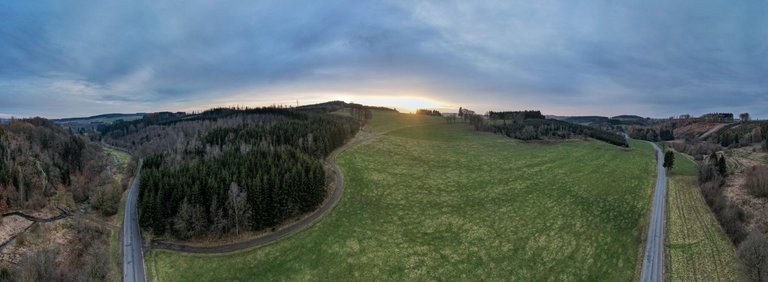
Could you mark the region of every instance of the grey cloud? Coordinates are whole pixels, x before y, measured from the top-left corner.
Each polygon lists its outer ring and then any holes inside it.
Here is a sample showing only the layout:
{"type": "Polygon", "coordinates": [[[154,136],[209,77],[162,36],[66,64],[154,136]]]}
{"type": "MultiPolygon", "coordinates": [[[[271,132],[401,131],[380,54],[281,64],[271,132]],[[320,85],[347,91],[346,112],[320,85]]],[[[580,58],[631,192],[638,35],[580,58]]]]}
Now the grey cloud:
{"type": "Polygon", "coordinates": [[[204,105],[223,97],[248,94],[253,101],[278,101],[294,99],[297,95],[316,97],[333,92],[372,95],[418,91],[431,98],[482,110],[523,107],[536,107],[575,114],[611,114],[632,113],[657,116],[714,111],[749,111],[765,118],[768,65],[768,4],[758,1],[691,1],[683,4],[666,1],[544,1],[329,1],[315,2],[293,1],[106,1],[94,2],[26,1],[0,5],[0,113],[57,116],[122,111],[144,111],[204,105]]]}

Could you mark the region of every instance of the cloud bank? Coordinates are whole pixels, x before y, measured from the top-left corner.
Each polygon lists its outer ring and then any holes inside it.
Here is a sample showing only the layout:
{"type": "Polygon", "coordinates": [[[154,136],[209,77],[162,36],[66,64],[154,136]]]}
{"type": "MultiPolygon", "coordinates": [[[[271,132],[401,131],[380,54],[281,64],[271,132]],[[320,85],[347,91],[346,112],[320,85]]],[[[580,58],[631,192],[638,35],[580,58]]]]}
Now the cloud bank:
{"type": "Polygon", "coordinates": [[[637,114],[661,117],[686,113],[699,114],[712,111],[749,112],[768,119],[768,7],[764,1],[620,1],[430,1],[97,1],[50,1],[0,2],[0,112],[20,116],[39,115],[53,117],[85,115],[112,112],[200,109],[218,105],[258,105],[318,102],[345,97],[361,100],[387,96],[401,100],[415,97],[436,102],[441,107],[468,107],[480,110],[539,109],[551,114],[637,114]]]}

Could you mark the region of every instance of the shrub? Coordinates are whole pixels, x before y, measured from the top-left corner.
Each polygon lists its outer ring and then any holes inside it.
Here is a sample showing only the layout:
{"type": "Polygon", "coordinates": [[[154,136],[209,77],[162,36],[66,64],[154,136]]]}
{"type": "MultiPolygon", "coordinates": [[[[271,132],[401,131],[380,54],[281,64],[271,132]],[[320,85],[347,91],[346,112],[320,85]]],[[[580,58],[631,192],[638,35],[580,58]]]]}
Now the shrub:
{"type": "Polygon", "coordinates": [[[105,216],[109,216],[113,215],[117,213],[119,207],[120,197],[120,188],[118,183],[112,183],[107,185],[95,188],[91,193],[91,202],[94,208],[98,210],[105,216]]]}
{"type": "Polygon", "coordinates": [[[21,277],[20,281],[52,281],[56,280],[56,258],[59,252],[55,249],[43,249],[30,254],[24,258],[20,265],[21,267],[20,271],[21,277]]]}
{"type": "MultiPolygon", "coordinates": [[[[723,180],[719,172],[717,167],[710,163],[702,163],[699,168],[698,180],[700,184],[710,182],[721,183],[723,180]]],[[[719,184],[718,187],[719,190],[719,184]]]]}
{"type": "Polygon", "coordinates": [[[110,263],[108,263],[111,259],[106,244],[96,244],[90,248],[86,254],[83,262],[84,264],[76,274],[77,278],[74,280],[81,281],[107,281],[110,269],[109,268],[110,263]]]}
{"type": "Polygon", "coordinates": [[[753,195],[759,197],[768,197],[768,167],[762,166],[754,166],[747,169],[746,172],[746,185],[749,192],[753,195]]]}
{"type": "Polygon", "coordinates": [[[746,215],[744,211],[739,207],[731,204],[725,197],[722,192],[723,179],[718,170],[717,161],[705,162],[700,164],[698,177],[702,194],[706,202],[731,241],[738,245],[746,236],[743,225],[746,215]]]}
{"type": "Polygon", "coordinates": [[[5,267],[0,267],[0,282],[4,282],[17,281],[16,274],[13,270],[5,267]]]}

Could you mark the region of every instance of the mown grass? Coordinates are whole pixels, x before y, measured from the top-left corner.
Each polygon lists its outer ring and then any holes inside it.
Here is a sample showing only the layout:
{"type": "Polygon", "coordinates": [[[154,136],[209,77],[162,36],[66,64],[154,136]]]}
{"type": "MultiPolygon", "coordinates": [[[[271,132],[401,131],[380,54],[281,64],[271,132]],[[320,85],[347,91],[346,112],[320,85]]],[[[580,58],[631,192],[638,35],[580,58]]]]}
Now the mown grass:
{"type": "Polygon", "coordinates": [[[259,280],[363,280],[496,280],[549,281],[578,280],[626,281],[633,280],[642,242],[642,227],[647,218],[651,186],[655,176],[653,150],[645,143],[633,142],[630,150],[595,141],[569,141],[552,144],[525,143],[495,135],[470,131],[464,124],[451,125],[398,116],[378,117],[393,124],[370,122],[371,129],[380,132],[422,122],[433,125],[399,129],[354,147],[339,156],[338,162],[345,176],[345,194],[336,208],[315,226],[278,242],[260,248],[222,255],[193,255],[157,250],[148,253],[146,265],[153,270],[154,279],[162,281],[259,280]]]}
{"type": "Polygon", "coordinates": [[[741,281],[738,269],[733,247],[709,209],[697,185],[697,166],[691,159],[684,155],[676,153],[675,164],[668,179],[666,238],[667,243],[666,258],[667,280],[674,281],[741,281]]]}

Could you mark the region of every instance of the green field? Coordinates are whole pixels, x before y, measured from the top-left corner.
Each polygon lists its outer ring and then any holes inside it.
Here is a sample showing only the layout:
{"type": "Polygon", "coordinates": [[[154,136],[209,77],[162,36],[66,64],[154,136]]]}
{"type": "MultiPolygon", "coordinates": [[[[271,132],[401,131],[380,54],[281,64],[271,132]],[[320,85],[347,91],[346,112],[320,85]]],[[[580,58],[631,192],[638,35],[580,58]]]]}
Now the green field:
{"type": "Polygon", "coordinates": [[[344,196],[336,208],[316,225],[288,238],[260,248],[223,255],[189,255],[155,249],[147,254],[146,266],[153,279],[163,281],[258,280],[494,280],[551,281],[574,280],[629,281],[635,279],[641,250],[643,227],[647,220],[651,187],[656,175],[654,153],[647,143],[633,142],[630,150],[595,141],[568,141],[551,144],[525,143],[495,135],[470,131],[465,124],[447,125],[440,119],[376,112],[368,131],[389,133],[375,137],[353,147],[339,156],[338,162],[346,178],[344,196]],[[432,125],[402,128],[421,124],[432,125]]]}
{"type": "Polygon", "coordinates": [[[709,209],[698,187],[697,180],[697,168],[694,162],[684,155],[676,153],[675,164],[669,178],[667,205],[666,239],[667,243],[666,258],[667,280],[674,281],[741,281],[739,273],[733,247],[709,209]]]}
{"type": "MultiPolygon", "coordinates": [[[[446,123],[444,119],[440,117],[429,116],[409,114],[405,114],[389,111],[383,111],[373,110],[374,115],[363,130],[369,132],[374,132],[383,133],[394,130],[399,128],[408,127],[446,123]]],[[[351,114],[348,110],[340,110],[333,113],[339,115],[348,116],[351,114]]]]}

